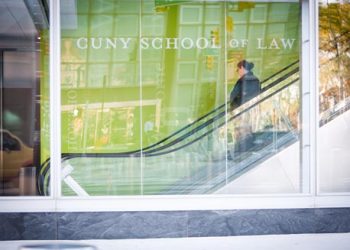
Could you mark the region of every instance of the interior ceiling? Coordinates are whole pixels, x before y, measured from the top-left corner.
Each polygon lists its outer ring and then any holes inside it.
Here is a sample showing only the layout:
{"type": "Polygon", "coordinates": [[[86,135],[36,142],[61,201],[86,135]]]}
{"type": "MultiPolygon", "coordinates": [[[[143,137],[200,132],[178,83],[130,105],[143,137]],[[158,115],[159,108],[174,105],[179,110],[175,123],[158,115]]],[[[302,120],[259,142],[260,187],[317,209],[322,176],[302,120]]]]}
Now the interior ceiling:
{"type": "Polygon", "coordinates": [[[3,50],[2,77],[3,84],[1,88],[33,88],[36,81],[36,62],[37,58],[36,51],[36,47],[35,43],[38,35],[38,28],[43,15],[42,13],[37,13],[38,7],[36,7],[38,2],[36,1],[20,0],[0,0],[0,50],[3,50]]]}
{"type": "Polygon", "coordinates": [[[21,38],[31,38],[36,35],[37,35],[37,31],[30,14],[23,0],[1,0],[0,3],[0,37],[5,38],[12,37],[21,38]]]}

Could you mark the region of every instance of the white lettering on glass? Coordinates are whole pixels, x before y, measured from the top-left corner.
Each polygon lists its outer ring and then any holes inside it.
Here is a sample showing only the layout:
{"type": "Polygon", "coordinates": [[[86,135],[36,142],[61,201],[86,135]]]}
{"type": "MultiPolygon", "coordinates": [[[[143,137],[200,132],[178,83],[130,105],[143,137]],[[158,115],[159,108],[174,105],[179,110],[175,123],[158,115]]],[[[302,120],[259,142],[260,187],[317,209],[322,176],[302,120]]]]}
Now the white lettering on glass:
{"type": "Polygon", "coordinates": [[[261,49],[267,49],[266,45],[265,47],[264,44],[263,39],[261,38],[257,38],[258,43],[258,47],[256,48],[261,49]]]}
{"type": "Polygon", "coordinates": [[[86,49],[88,48],[88,44],[87,40],[89,39],[85,38],[81,37],[83,38],[79,38],[77,41],[77,47],[80,49],[86,49]]]}
{"type": "Polygon", "coordinates": [[[129,44],[131,40],[131,38],[125,38],[127,39],[123,38],[120,38],[121,43],[122,42],[124,50],[125,48],[126,50],[129,46],[129,44]]]}
{"type": "MultiPolygon", "coordinates": [[[[177,49],[181,48],[186,50],[191,49],[219,49],[222,47],[218,44],[215,44],[213,39],[202,37],[194,39],[189,37],[179,38],[163,38],[159,37],[151,38],[142,37],[139,41],[139,45],[141,49],[147,49],[151,48],[159,50],[160,49],[177,49]]],[[[119,48],[124,49],[128,49],[133,38],[124,38],[126,37],[119,38],[115,37],[109,38],[91,38],[81,37],[76,40],[76,47],[84,50],[90,48],[97,50],[100,49],[115,49],[119,48]]],[[[296,38],[273,38],[269,40],[265,40],[264,38],[256,38],[256,49],[263,50],[279,50],[281,49],[288,50],[292,49],[295,44],[296,38]]],[[[247,48],[250,41],[247,39],[239,39],[236,38],[229,40],[227,46],[230,48],[247,48]]]]}
{"type": "Polygon", "coordinates": [[[281,38],[283,39],[280,39],[283,45],[284,49],[292,49],[295,39],[287,39],[281,38]]]}
{"type": "Polygon", "coordinates": [[[91,47],[94,49],[101,49],[102,47],[102,38],[91,38],[91,47]],[[96,40],[100,41],[98,42],[100,43],[96,43],[96,40]]]}
{"type": "Polygon", "coordinates": [[[144,38],[141,38],[140,43],[141,49],[148,49],[149,47],[149,45],[148,40],[150,39],[146,38],[142,37],[144,38]]]}
{"type": "Polygon", "coordinates": [[[111,47],[115,49],[117,46],[117,38],[112,38],[114,39],[108,38],[106,38],[106,48],[110,48],[111,47]]]}
{"type": "Polygon", "coordinates": [[[166,49],[178,49],[178,42],[179,38],[165,38],[166,40],[166,49]]]}
{"type": "Polygon", "coordinates": [[[162,49],[163,45],[162,47],[162,38],[156,38],[152,39],[152,48],[157,49],[162,49]],[[158,45],[155,43],[158,42],[158,45]]]}
{"type": "Polygon", "coordinates": [[[182,39],[181,42],[181,47],[184,49],[189,49],[193,48],[194,44],[193,40],[190,38],[186,37],[182,39]]]}

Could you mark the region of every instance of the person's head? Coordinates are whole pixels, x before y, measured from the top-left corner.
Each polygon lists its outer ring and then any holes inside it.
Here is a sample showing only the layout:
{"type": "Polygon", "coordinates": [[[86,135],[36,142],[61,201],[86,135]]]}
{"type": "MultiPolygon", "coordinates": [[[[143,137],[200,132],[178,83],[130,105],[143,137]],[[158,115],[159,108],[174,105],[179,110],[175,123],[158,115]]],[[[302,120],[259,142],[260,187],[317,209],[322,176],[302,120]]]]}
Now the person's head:
{"type": "Polygon", "coordinates": [[[247,60],[243,60],[239,62],[238,61],[237,68],[239,69],[237,69],[239,76],[240,77],[241,77],[254,68],[254,63],[246,61],[247,60]]]}

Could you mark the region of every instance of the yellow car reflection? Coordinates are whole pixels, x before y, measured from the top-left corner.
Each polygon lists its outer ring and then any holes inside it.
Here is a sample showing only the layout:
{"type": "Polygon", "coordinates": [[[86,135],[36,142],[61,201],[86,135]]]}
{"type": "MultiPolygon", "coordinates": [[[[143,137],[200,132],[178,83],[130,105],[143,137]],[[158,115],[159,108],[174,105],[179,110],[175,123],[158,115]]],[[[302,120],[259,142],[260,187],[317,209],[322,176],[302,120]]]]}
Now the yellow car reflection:
{"type": "Polygon", "coordinates": [[[24,144],[18,137],[14,135],[10,132],[6,130],[1,130],[1,138],[2,142],[1,153],[1,159],[0,174],[2,175],[1,182],[18,181],[19,172],[22,167],[26,167],[33,166],[33,149],[24,144]]]}

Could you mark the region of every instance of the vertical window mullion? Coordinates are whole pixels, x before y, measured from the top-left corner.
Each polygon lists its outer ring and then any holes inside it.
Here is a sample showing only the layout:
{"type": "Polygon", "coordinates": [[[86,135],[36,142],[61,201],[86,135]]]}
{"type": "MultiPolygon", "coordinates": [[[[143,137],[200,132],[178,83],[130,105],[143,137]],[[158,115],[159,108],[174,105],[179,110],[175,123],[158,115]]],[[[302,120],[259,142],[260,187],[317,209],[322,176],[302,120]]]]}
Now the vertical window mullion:
{"type": "Polygon", "coordinates": [[[50,110],[50,129],[51,133],[50,150],[51,150],[50,183],[51,196],[55,199],[58,199],[61,195],[61,158],[61,111],[60,104],[61,106],[60,71],[60,32],[60,1],[51,0],[50,5],[51,9],[50,14],[50,75],[50,103],[51,101],[50,110]]]}
{"type": "Polygon", "coordinates": [[[310,111],[311,116],[310,119],[310,143],[311,147],[310,149],[311,153],[310,162],[310,190],[312,195],[317,195],[317,142],[318,120],[318,72],[318,38],[317,11],[318,5],[317,1],[308,1],[310,5],[310,12],[309,16],[310,22],[310,42],[311,46],[310,55],[310,92],[311,96],[310,111]]]}
{"type": "Polygon", "coordinates": [[[302,170],[301,175],[302,187],[302,192],[315,195],[316,191],[315,186],[316,188],[316,131],[317,127],[316,110],[317,110],[316,91],[317,80],[315,72],[316,72],[316,36],[315,13],[316,5],[314,1],[310,1],[302,0],[302,24],[301,67],[301,92],[302,104],[301,109],[302,131],[301,137],[302,157],[302,170]]]}
{"type": "MultiPolygon", "coordinates": [[[[139,95],[140,101],[139,99],[140,105],[140,144],[139,142],[141,155],[140,156],[140,191],[142,196],[144,193],[144,170],[143,143],[143,111],[142,113],[143,108],[143,104],[142,77],[142,51],[141,46],[138,47],[139,51],[139,61],[138,65],[139,77],[139,95]]],[[[139,3],[139,28],[138,32],[139,32],[138,37],[140,43],[143,34],[142,33],[142,27],[143,9],[143,5],[142,7],[143,0],[140,0],[139,3]]]]}
{"type": "Polygon", "coordinates": [[[314,157],[313,172],[314,194],[317,195],[318,191],[318,153],[317,149],[319,134],[320,136],[319,130],[320,128],[319,123],[320,119],[319,110],[320,105],[319,100],[319,55],[318,57],[319,49],[319,5],[318,1],[312,1],[313,9],[314,10],[313,17],[314,33],[313,31],[314,39],[313,43],[314,45],[313,52],[314,50],[314,62],[312,71],[314,75],[314,100],[315,108],[314,106],[315,115],[314,113],[315,139],[314,141],[315,145],[315,149],[313,153],[314,157]]]}

